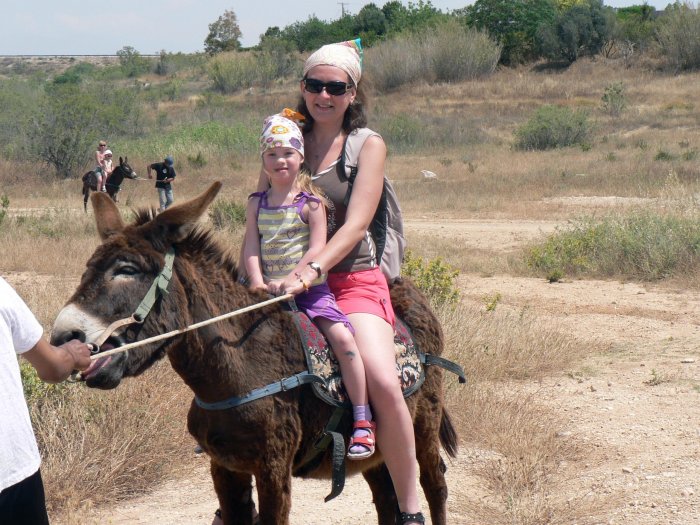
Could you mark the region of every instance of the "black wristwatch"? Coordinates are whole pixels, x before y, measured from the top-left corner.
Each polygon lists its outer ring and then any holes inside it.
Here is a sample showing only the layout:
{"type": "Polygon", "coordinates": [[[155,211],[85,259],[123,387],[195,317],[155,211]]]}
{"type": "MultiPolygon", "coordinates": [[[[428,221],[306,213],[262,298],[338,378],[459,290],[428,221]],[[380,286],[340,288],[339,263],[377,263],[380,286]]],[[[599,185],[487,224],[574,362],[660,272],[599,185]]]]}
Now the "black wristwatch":
{"type": "Polygon", "coordinates": [[[322,275],[322,271],[321,267],[318,263],[314,262],[309,262],[308,265],[309,266],[314,270],[316,271],[318,277],[320,278],[322,275]]]}

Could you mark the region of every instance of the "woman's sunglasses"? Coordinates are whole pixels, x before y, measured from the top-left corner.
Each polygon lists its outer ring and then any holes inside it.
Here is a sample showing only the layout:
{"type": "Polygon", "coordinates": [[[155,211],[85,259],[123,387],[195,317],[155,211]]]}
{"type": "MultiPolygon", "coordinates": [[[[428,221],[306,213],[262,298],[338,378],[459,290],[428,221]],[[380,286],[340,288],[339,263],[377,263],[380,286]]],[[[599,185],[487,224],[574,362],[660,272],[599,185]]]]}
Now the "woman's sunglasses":
{"type": "Polygon", "coordinates": [[[323,82],[317,79],[309,78],[303,79],[304,84],[304,88],[307,92],[316,94],[321,93],[324,88],[329,95],[338,96],[343,95],[353,87],[352,84],[338,81],[323,82]]]}

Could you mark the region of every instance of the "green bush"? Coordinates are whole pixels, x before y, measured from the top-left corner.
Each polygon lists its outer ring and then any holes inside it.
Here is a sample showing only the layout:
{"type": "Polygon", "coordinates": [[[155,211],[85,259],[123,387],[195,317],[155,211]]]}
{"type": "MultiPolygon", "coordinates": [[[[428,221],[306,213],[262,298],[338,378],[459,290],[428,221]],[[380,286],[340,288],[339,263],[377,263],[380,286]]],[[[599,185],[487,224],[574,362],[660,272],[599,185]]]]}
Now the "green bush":
{"type": "Polygon", "coordinates": [[[526,253],[526,261],[529,267],[544,275],[550,280],[556,280],[564,275],[583,275],[599,277],[613,277],[620,276],[645,280],[657,280],[683,272],[696,272],[700,264],[700,217],[683,215],[660,215],[651,211],[636,211],[625,215],[611,216],[598,220],[589,217],[577,220],[568,229],[555,232],[542,244],[531,247],[526,253]]]}
{"type": "Polygon", "coordinates": [[[8,197],[5,193],[0,196],[0,227],[7,216],[7,211],[9,207],[10,202],[8,197]]]}
{"type": "Polygon", "coordinates": [[[278,80],[296,72],[299,68],[299,58],[279,47],[269,46],[261,51],[253,52],[231,52],[218,54],[209,61],[207,71],[213,87],[217,91],[227,94],[255,86],[268,87],[278,80]]]}
{"type": "Polygon", "coordinates": [[[659,18],[657,33],[657,39],[661,52],[666,59],[667,66],[675,71],[700,68],[700,11],[690,4],[677,2],[666,7],[664,16],[659,18]]]}
{"type": "Polygon", "coordinates": [[[494,72],[501,55],[501,46],[495,43],[486,32],[471,28],[466,29],[454,19],[438,26],[433,30],[425,34],[423,42],[425,59],[427,68],[438,82],[457,82],[487,76],[494,72]]]}
{"type": "Polygon", "coordinates": [[[515,133],[516,137],[516,148],[523,150],[543,150],[569,146],[586,144],[590,136],[591,128],[586,111],[576,111],[563,107],[547,105],[538,109],[530,120],[518,128],[515,133]]]}
{"type": "Polygon", "coordinates": [[[241,204],[231,201],[223,199],[219,199],[209,208],[209,216],[215,228],[223,230],[236,230],[245,224],[246,220],[246,208],[245,204],[241,204]]]}
{"type": "Polygon", "coordinates": [[[259,77],[258,67],[258,62],[252,54],[244,53],[228,52],[230,53],[221,53],[215,56],[209,61],[207,69],[208,74],[214,89],[225,94],[233,93],[244,88],[248,88],[254,85],[259,77]]]}
{"type": "Polygon", "coordinates": [[[455,304],[459,299],[459,291],[455,282],[458,272],[445,263],[439,257],[426,263],[422,258],[414,256],[411,251],[407,249],[402,267],[402,275],[411,279],[417,286],[429,299],[434,306],[455,304]]]}
{"type": "Polygon", "coordinates": [[[606,86],[604,93],[601,99],[603,111],[611,116],[616,117],[620,115],[627,105],[626,97],[624,91],[624,86],[622,82],[618,82],[606,86]]]}
{"type": "Polygon", "coordinates": [[[465,29],[457,20],[449,20],[421,33],[405,33],[378,45],[368,51],[367,70],[375,87],[381,90],[391,90],[403,85],[422,81],[431,83],[436,82],[454,82],[482,77],[493,73],[500,57],[501,47],[488,37],[487,33],[471,28],[465,29]]]}

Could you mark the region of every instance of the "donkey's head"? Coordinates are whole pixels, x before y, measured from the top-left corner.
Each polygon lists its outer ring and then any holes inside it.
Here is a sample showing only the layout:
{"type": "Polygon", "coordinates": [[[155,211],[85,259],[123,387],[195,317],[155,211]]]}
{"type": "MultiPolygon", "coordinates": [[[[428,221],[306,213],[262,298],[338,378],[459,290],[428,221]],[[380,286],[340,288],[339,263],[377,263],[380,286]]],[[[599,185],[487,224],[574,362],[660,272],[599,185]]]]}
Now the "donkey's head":
{"type": "Polygon", "coordinates": [[[119,157],[119,167],[124,171],[124,176],[128,179],[138,179],[139,177],[129,163],[129,157],[119,157]]]}
{"type": "MultiPolygon", "coordinates": [[[[98,341],[106,328],[117,321],[134,316],[138,322],[119,327],[101,344],[100,350],[104,351],[179,328],[187,321],[185,309],[187,298],[183,292],[181,278],[174,274],[168,285],[168,253],[177,252],[179,244],[189,236],[222,186],[217,182],[199,197],[155,215],[154,211],[142,211],[132,225],[125,225],[116,204],[104,193],[94,193],[91,198],[98,230],[102,243],[91,256],[77,289],[59,314],[54,324],[51,338],[52,344],[60,344],[72,338],[91,343],[98,341]],[[149,314],[142,316],[146,303],[153,304],[149,314]],[[152,286],[155,281],[161,286],[152,286]],[[162,291],[167,284],[167,292],[162,291]]],[[[116,387],[124,376],[138,375],[163,356],[170,341],[165,340],[95,360],[83,376],[88,386],[107,389],[116,387]]]]}

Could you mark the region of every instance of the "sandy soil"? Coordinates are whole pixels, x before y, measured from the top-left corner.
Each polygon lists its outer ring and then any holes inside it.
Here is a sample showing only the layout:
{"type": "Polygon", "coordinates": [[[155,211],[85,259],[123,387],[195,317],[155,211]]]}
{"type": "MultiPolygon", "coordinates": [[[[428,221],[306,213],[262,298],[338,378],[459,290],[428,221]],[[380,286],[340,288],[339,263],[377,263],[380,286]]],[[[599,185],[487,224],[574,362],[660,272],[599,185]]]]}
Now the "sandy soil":
{"type": "MultiPolygon", "coordinates": [[[[565,415],[568,425],[561,434],[596,449],[596,460],[585,464],[576,483],[611,507],[593,523],[651,525],[700,523],[699,492],[700,466],[700,293],[666,287],[603,281],[569,281],[552,284],[540,279],[497,276],[461,275],[459,283],[465,301],[483,305],[483,296],[501,295],[498,308],[528,308],[549,325],[556,326],[582,340],[606,349],[582,362],[576,370],[547,379],[536,387],[544,402],[565,415]]],[[[140,498],[93,513],[90,523],[155,523],[208,524],[217,504],[208,474],[208,459],[201,455],[199,465],[188,479],[171,481],[140,498]]],[[[351,478],[341,496],[329,504],[322,503],[330,483],[294,480],[292,524],[319,524],[375,523],[370,494],[361,478],[351,478]]],[[[474,246],[505,252],[555,227],[555,223],[531,221],[435,221],[415,219],[407,221],[408,230],[450,235],[474,246]]],[[[448,469],[450,524],[477,524],[468,513],[464,502],[479,481],[471,473],[480,460],[480,452],[463,445],[458,459],[448,469]]]]}

